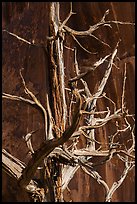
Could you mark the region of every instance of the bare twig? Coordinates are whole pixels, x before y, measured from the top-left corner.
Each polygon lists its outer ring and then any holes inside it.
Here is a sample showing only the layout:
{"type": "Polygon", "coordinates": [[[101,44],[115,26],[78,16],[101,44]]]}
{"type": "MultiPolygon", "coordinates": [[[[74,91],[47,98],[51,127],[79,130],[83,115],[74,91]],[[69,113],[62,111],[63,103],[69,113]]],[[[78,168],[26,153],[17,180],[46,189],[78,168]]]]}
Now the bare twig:
{"type": "Polygon", "coordinates": [[[96,35],[91,34],[90,36],[91,36],[97,40],[101,43],[110,48],[111,48],[110,45],[109,45],[95,36],[96,35]]]}
{"type": "Polygon", "coordinates": [[[20,74],[24,87],[26,94],[28,94],[39,108],[41,109],[44,115],[45,130],[45,139],[47,140],[48,139],[47,130],[47,113],[45,109],[35,96],[26,86],[26,84],[21,72],[21,71],[20,69],[20,74]]]}
{"type": "Polygon", "coordinates": [[[114,113],[116,110],[116,105],[114,101],[107,96],[106,97],[106,93],[103,93],[103,97],[107,99],[113,104],[114,108],[114,113]]]}
{"type": "Polygon", "coordinates": [[[131,153],[127,153],[130,151],[128,149],[128,152],[127,152],[123,150],[118,150],[117,149],[116,154],[121,153],[122,153],[129,157],[133,159],[135,159],[135,156],[130,154],[131,153]]]}
{"type": "MultiPolygon", "coordinates": [[[[69,80],[71,82],[77,81],[78,80],[82,78],[90,72],[95,70],[97,68],[102,64],[103,64],[105,60],[109,57],[110,57],[110,54],[106,56],[105,57],[100,59],[96,62],[90,67],[85,67],[87,69],[87,71],[83,73],[79,74],[78,72],[77,76],[69,80]]],[[[81,68],[85,68],[84,67],[83,65],[81,68]]]]}
{"type": "Polygon", "coordinates": [[[125,98],[125,92],[126,78],[126,62],[125,64],[125,70],[124,74],[123,87],[122,98],[121,102],[122,112],[124,112],[125,106],[124,102],[125,98]]]}
{"type": "Polygon", "coordinates": [[[102,178],[97,171],[93,170],[92,171],[86,170],[88,169],[82,166],[82,168],[81,166],[82,170],[90,176],[94,178],[96,180],[97,180],[98,183],[103,185],[104,188],[106,192],[106,195],[109,191],[109,188],[107,184],[102,178]]]}
{"type": "Polygon", "coordinates": [[[69,19],[72,14],[72,11],[70,11],[70,13],[68,17],[68,19],[67,17],[65,23],[63,22],[61,26],[61,28],[63,28],[69,33],[82,49],[90,54],[96,54],[98,53],[93,53],[91,52],[81,45],[77,39],[76,36],[90,36],[94,38],[104,45],[109,47],[110,49],[110,45],[109,45],[103,41],[99,39],[99,38],[92,34],[95,31],[100,27],[103,26],[107,26],[111,28],[111,23],[125,25],[135,25],[135,23],[126,22],[116,21],[106,21],[105,18],[109,13],[109,10],[107,10],[101,20],[96,24],[92,26],[87,30],[83,31],[77,31],[65,25],[67,20],[69,19]]]}
{"type": "Polygon", "coordinates": [[[77,14],[73,12],[72,9],[72,2],[70,2],[70,11],[68,16],[67,17],[62,23],[59,28],[59,31],[62,31],[63,28],[66,24],[70,18],[73,14],[77,14]]]}
{"type": "Polygon", "coordinates": [[[90,54],[97,54],[97,52],[93,53],[95,52],[91,52],[88,50],[82,45],[81,44],[73,34],[72,35],[73,38],[81,48],[85,51],[90,54]]]}
{"type": "Polygon", "coordinates": [[[116,190],[117,189],[118,189],[121,184],[122,184],[126,177],[128,173],[132,168],[133,166],[127,161],[126,160],[125,167],[125,168],[120,178],[117,182],[114,182],[107,195],[106,194],[105,202],[110,202],[112,198],[112,196],[116,190]]]}
{"type": "Polygon", "coordinates": [[[132,140],[132,144],[130,148],[128,150],[129,153],[133,151],[135,151],[135,134],[134,136],[135,123],[134,125],[131,132],[132,140]]]}
{"type": "Polygon", "coordinates": [[[111,23],[123,25],[135,25],[135,23],[126,22],[116,21],[111,20],[113,21],[105,21],[106,14],[107,15],[109,14],[109,10],[107,10],[104,15],[100,21],[101,22],[96,23],[95,25],[91,26],[90,27],[88,30],[84,31],[77,31],[72,29],[65,25],[64,24],[64,29],[72,35],[79,36],[92,36],[92,33],[100,27],[102,26],[106,26],[111,27],[110,23],[111,25],[111,23]]]}
{"type": "Polygon", "coordinates": [[[13,100],[17,101],[21,101],[27,103],[31,105],[33,105],[37,104],[33,101],[32,100],[21,97],[9,94],[5,93],[3,93],[2,96],[2,98],[13,100]]]}
{"type": "Polygon", "coordinates": [[[98,119],[102,121],[95,124],[96,125],[83,126],[79,127],[79,130],[87,129],[85,130],[95,129],[103,126],[109,121],[113,119],[120,118],[122,117],[122,114],[115,114],[117,113],[111,115],[108,117],[103,118],[105,119],[98,119]]]}
{"type": "Polygon", "coordinates": [[[32,134],[33,134],[39,130],[34,130],[36,131],[31,131],[31,132],[24,136],[23,135],[23,139],[24,139],[26,143],[28,148],[33,155],[34,152],[31,141],[32,134]]]}
{"type": "Polygon", "coordinates": [[[28,45],[33,45],[33,43],[29,42],[30,41],[23,39],[25,38],[22,38],[15,34],[6,30],[2,30],[2,31],[7,33],[11,35],[12,36],[13,36],[19,40],[24,42],[25,43],[30,44],[28,45]]]}

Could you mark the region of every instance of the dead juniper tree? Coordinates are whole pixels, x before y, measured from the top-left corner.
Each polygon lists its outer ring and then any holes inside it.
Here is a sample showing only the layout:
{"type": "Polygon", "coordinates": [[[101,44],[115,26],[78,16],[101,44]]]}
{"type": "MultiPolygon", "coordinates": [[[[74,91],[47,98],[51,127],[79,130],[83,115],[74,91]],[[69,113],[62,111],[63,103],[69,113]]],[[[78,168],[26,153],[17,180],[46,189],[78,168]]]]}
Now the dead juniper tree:
{"type": "MultiPolygon", "coordinates": [[[[125,63],[125,70],[123,78],[123,87],[121,99],[121,108],[117,109],[116,104],[104,92],[104,88],[107,84],[112,68],[116,66],[115,61],[117,54],[119,43],[119,39],[112,52],[95,62],[92,67],[89,67],[85,72],[81,72],[77,58],[77,49],[66,47],[67,49],[71,49],[74,55],[75,76],[69,79],[68,84],[65,83],[64,50],[64,42],[66,35],[70,35],[77,44],[88,53],[93,54],[79,43],[78,37],[83,37],[90,36],[107,46],[111,46],[99,39],[94,35],[94,31],[98,30],[103,26],[108,26],[112,28],[111,24],[125,24],[130,26],[134,23],[115,21],[107,21],[106,17],[109,13],[108,9],[102,18],[97,24],[90,26],[88,30],[84,31],[76,31],[67,26],[67,23],[73,13],[71,4],[69,14],[63,22],[60,21],[60,3],[54,2],[50,4],[50,34],[47,38],[49,43],[43,47],[48,54],[49,58],[51,97],[47,94],[46,103],[46,108],[43,107],[41,103],[32,92],[28,89],[23,76],[23,69],[20,69],[20,75],[27,97],[12,95],[9,93],[3,93],[1,98],[10,100],[23,102],[38,108],[42,112],[44,119],[45,134],[44,136],[45,140],[41,145],[39,149],[35,150],[31,141],[31,136],[36,132],[33,130],[24,137],[24,142],[26,142],[28,148],[31,153],[31,158],[27,165],[11,155],[4,148],[2,151],[2,166],[4,171],[17,180],[21,188],[23,188],[30,194],[34,202],[46,202],[51,201],[55,202],[64,201],[63,195],[63,191],[67,188],[70,181],[75,175],[76,171],[80,168],[98,182],[105,190],[104,202],[110,202],[114,193],[124,181],[128,173],[135,165],[135,155],[134,157],[135,146],[134,123],[130,124],[128,119],[131,118],[134,122],[134,114],[128,112],[125,101],[126,74],[127,66],[125,63]],[[108,185],[96,169],[96,166],[104,164],[112,159],[113,157],[117,157],[123,162],[125,166],[119,180],[115,181],[112,186],[108,185]],[[104,64],[105,63],[105,70],[104,75],[95,92],[91,93],[88,83],[84,80],[84,76],[94,71],[104,64]],[[108,136],[108,139],[102,143],[96,139],[96,130],[106,125],[111,120],[115,121],[116,132],[108,136]],[[111,102],[113,106],[113,111],[108,107],[103,111],[97,111],[97,100],[105,98],[111,102]],[[130,139],[130,146],[122,145],[116,139],[118,134],[128,131],[130,139]],[[43,187],[39,186],[39,182],[34,180],[34,176],[37,169],[41,170],[43,182],[43,187]],[[86,141],[86,146],[79,148],[78,144],[81,137],[84,137],[86,141]],[[95,157],[103,158],[98,161],[92,162],[95,157]],[[124,129],[119,124],[119,119],[124,123],[124,129]],[[66,91],[70,96],[69,100],[66,100],[66,91]],[[43,167],[39,168],[42,161],[43,167]],[[82,88],[79,88],[81,84],[82,88]],[[50,100],[52,97],[52,103],[50,100]]],[[[40,46],[6,30],[3,31],[30,45],[36,46],[40,46]]]]}

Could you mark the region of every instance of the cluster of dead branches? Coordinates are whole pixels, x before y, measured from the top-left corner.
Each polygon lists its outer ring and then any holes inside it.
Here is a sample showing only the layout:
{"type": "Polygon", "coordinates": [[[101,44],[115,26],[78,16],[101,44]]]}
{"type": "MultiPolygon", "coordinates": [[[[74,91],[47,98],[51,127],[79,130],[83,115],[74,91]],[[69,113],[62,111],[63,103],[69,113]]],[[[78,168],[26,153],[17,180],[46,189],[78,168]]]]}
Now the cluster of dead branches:
{"type": "MultiPolygon", "coordinates": [[[[134,125],[129,124],[129,116],[134,122],[134,114],[130,114],[127,109],[125,101],[126,67],[126,63],[123,79],[123,89],[121,99],[121,108],[117,109],[116,104],[104,93],[104,89],[107,84],[117,53],[119,42],[119,40],[112,52],[97,61],[85,72],[81,73],[77,59],[77,48],[72,49],[74,56],[74,63],[76,76],[70,79],[68,84],[65,83],[64,55],[64,40],[66,35],[71,35],[75,42],[87,52],[91,54],[92,53],[81,45],[77,38],[80,36],[90,36],[96,39],[101,43],[110,47],[111,46],[99,39],[94,35],[94,31],[103,26],[108,26],[112,28],[111,24],[115,23],[120,24],[133,25],[133,23],[114,21],[106,21],[105,18],[109,14],[109,10],[107,10],[101,20],[96,24],[92,26],[86,31],[77,31],[72,29],[66,25],[69,19],[73,13],[71,4],[70,12],[67,18],[61,23],[59,14],[60,4],[55,2],[51,3],[50,12],[50,35],[48,38],[48,50],[51,62],[50,67],[52,76],[51,78],[52,90],[51,90],[53,99],[54,109],[51,107],[48,93],[46,100],[46,108],[43,107],[41,103],[31,91],[27,87],[21,69],[20,74],[24,88],[25,93],[28,94],[26,98],[6,93],[2,93],[2,98],[10,100],[23,102],[37,107],[44,114],[45,140],[38,150],[34,150],[33,145],[31,141],[31,137],[35,132],[26,133],[24,139],[31,154],[31,158],[27,166],[23,163],[3,149],[2,162],[4,171],[5,171],[11,176],[18,180],[20,186],[32,195],[34,202],[38,201],[42,202],[51,201],[64,201],[63,196],[63,191],[68,188],[68,185],[70,181],[74,176],[77,170],[80,168],[98,182],[105,190],[105,202],[111,201],[113,195],[117,188],[122,184],[128,173],[135,165],[135,158],[134,154],[135,148],[135,144],[134,125]],[[99,165],[103,165],[114,157],[118,157],[123,162],[125,167],[118,181],[115,181],[110,188],[107,183],[97,171],[95,167],[99,165]],[[91,93],[88,83],[84,79],[83,77],[90,72],[92,72],[105,62],[106,64],[106,70],[102,79],[95,93],[91,93]],[[116,128],[117,130],[102,143],[96,139],[96,130],[103,127],[112,120],[115,121],[116,128]],[[116,140],[117,134],[128,131],[130,140],[132,141],[130,147],[121,144],[116,140]],[[97,101],[102,98],[105,98],[111,102],[113,106],[113,111],[108,107],[103,111],[97,111],[97,101]],[[43,172],[44,186],[39,188],[39,183],[34,180],[34,176],[37,169],[43,172]],[[78,147],[79,139],[84,136],[86,142],[84,147],[80,148],[78,147]],[[69,91],[71,96],[69,104],[66,101],[66,91],[69,91]],[[97,157],[103,158],[96,163],[92,162],[92,158],[97,157]],[[119,120],[123,121],[125,125],[123,129],[119,126],[119,120]],[[78,88],[80,83],[83,87],[82,89],[78,88]],[[80,125],[80,121],[84,121],[83,125],[80,125]],[[43,160],[43,167],[39,166],[43,160]],[[55,176],[57,177],[55,181],[55,176]]],[[[27,44],[35,46],[36,45],[11,32],[4,30],[4,31],[27,44]]]]}

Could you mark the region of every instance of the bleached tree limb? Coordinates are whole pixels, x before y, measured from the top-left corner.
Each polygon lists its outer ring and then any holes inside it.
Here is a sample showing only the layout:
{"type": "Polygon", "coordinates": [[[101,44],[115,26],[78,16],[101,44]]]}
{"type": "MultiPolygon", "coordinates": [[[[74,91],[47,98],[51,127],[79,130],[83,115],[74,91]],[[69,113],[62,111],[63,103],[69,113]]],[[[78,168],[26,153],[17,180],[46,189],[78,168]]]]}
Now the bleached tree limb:
{"type": "Polygon", "coordinates": [[[120,175],[120,179],[118,181],[114,182],[107,195],[106,194],[105,202],[110,202],[112,198],[112,196],[116,190],[117,189],[118,189],[121,184],[122,186],[122,184],[126,177],[128,173],[133,167],[130,163],[131,162],[126,161],[125,166],[125,168],[121,176],[120,175]]]}

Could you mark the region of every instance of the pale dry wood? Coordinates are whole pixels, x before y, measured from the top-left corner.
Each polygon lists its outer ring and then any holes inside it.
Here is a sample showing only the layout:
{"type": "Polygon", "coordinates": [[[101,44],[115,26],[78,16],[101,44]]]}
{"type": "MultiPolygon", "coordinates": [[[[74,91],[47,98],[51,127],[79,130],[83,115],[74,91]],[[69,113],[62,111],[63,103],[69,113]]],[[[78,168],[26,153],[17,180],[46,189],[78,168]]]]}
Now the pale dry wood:
{"type": "Polygon", "coordinates": [[[28,45],[34,44],[25,39],[20,37],[17,35],[4,29],[3,31],[2,29],[2,31],[7,33],[11,35],[12,36],[13,36],[19,40],[24,42],[25,43],[30,44],[28,45]]]}
{"type": "MultiPolygon", "coordinates": [[[[6,172],[9,176],[13,178],[17,181],[19,180],[22,174],[23,169],[25,169],[26,165],[26,164],[15,157],[9,153],[4,149],[2,149],[2,170],[6,172]]],[[[25,190],[30,193],[34,193],[38,188],[38,183],[33,180],[31,180],[29,184],[25,187],[25,190]]]]}
{"type": "Polygon", "coordinates": [[[39,130],[34,130],[36,131],[32,131],[30,132],[26,134],[28,135],[23,136],[23,138],[25,141],[29,150],[30,150],[30,153],[33,154],[34,152],[32,145],[31,138],[34,133],[38,131],[39,130]]]}
{"type": "Polygon", "coordinates": [[[121,175],[119,180],[113,183],[112,187],[111,187],[106,196],[105,201],[106,202],[110,202],[115,191],[121,186],[129,172],[133,167],[133,166],[129,161],[128,163],[128,159],[125,163],[125,168],[122,174],[121,175]]]}
{"type": "Polygon", "coordinates": [[[77,31],[72,29],[65,25],[64,24],[64,29],[71,34],[75,35],[76,36],[91,36],[93,32],[99,28],[99,27],[103,26],[107,26],[111,28],[111,24],[110,26],[111,23],[123,25],[135,25],[135,23],[126,22],[116,21],[111,20],[113,21],[105,21],[105,17],[109,14],[109,10],[107,10],[104,15],[100,21],[101,22],[96,23],[95,25],[91,26],[90,27],[88,30],[82,31],[77,31]]]}
{"type": "Polygon", "coordinates": [[[2,169],[9,175],[18,180],[22,174],[22,171],[25,167],[26,166],[25,163],[22,162],[10,154],[4,149],[2,149],[2,169]]]}
{"type": "MultiPolygon", "coordinates": [[[[70,82],[74,82],[80,79],[81,79],[92,71],[96,71],[94,70],[97,69],[100,65],[104,63],[109,56],[110,58],[110,54],[108,55],[103,58],[101,58],[91,66],[90,67],[86,66],[86,68],[85,66],[81,66],[81,68],[85,68],[86,70],[85,72],[81,73],[80,74],[80,70],[77,68],[78,69],[77,74],[77,76],[69,80],[70,82]]],[[[75,60],[75,66],[78,67],[78,63],[76,59],[75,60]]],[[[86,84],[86,82],[83,81],[82,83],[84,84],[85,83],[86,84]]],[[[87,85],[84,85],[85,86],[87,87],[87,85]]]]}
{"type": "Polygon", "coordinates": [[[74,176],[76,172],[79,168],[79,165],[77,165],[73,167],[74,166],[65,165],[62,171],[62,191],[64,191],[67,187],[69,183],[72,179],[74,176]]]}
{"type": "Polygon", "coordinates": [[[24,87],[26,94],[28,94],[39,108],[42,110],[44,116],[44,120],[45,132],[45,139],[48,139],[47,130],[48,126],[47,128],[47,111],[46,110],[40,102],[35,96],[27,87],[24,79],[22,75],[22,71],[21,73],[22,69],[20,69],[20,74],[24,87]]]}
{"type": "Polygon", "coordinates": [[[25,187],[30,181],[33,177],[35,173],[37,168],[42,160],[50,154],[55,148],[56,147],[65,143],[71,136],[76,129],[79,123],[80,118],[81,116],[80,112],[81,108],[81,98],[77,90],[74,90],[74,93],[77,99],[77,102],[72,120],[72,125],[67,128],[62,135],[62,137],[55,139],[49,140],[44,142],[36,152],[34,153],[27,166],[24,170],[20,179],[20,185],[25,187]]]}
{"type": "MultiPolygon", "coordinates": [[[[56,45],[55,51],[57,55],[57,63],[59,75],[59,82],[60,98],[62,105],[62,125],[61,129],[64,131],[65,130],[67,114],[67,107],[65,95],[65,82],[64,77],[65,79],[64,66],[64,60],[63,51],[64,53],[63,46],[63,39],[62,41],[59,37],[54,41],[55,47],[56,45]]],[[[51,20],[51,24],[53,25],[52,30],[54,36],[58,36],[58,31],[61,37],[62,36],[63,36],[62,28],[61,30],[59,24],[60,24],[60,20],[59,11],[60,7],[59,2],[54,2],[52,3],[51,4],[51,10],[50,14],[51,20]]],[[[63,23],[64,24],[66,21],[63,23]]]]}
{"type": "Polygon", "coordinates": [[[84,167],[81,167],[84,172],[88,174],[88,175],[92,177],[93,177],[100,185],[101,183],[104,188],[106,192],[106,195],[109,191],[109,188],[107,184],[102,178],[101,176],[97,171],[93,170],[88,170],[90,169],[86,170],[88,169],[84,167]]]}
{"type": "MultiPolygon", "coordinates": [[[[77,31],[73,29],[72,29],[66,25],[66,23],[61,26],[62,29],[62,26],[65,30],[65,31],[69,33],[82,49],[90,54],[96,54],[98,53],[93,53],[88,50],[83,46],[81,44],[77,39],[76,36],[82,37],[85,36],[90,36],[94,38],[104,45],[109,47],[110,49],[110,45],[109,45],[105,42],[100,39],[94,35],[93,36],[93,32],[97,30],[98,29],[103,26],[107,26],[111,28],[112,28],[111,24],[115,24],[126,25],[135,25],[135,23],[126,22],[116,21],[106,21],[105,18],[109,13],[109,10],[107,10],[102,18],[99,22],[92,26],[90,26],[88,30],[82,31],[77,31]]],[[[70,12],[71,14],[71,11],[70,12]]]]}
{"type": "Polygon", "coordinates": [[[36,103],[33,101],[29,99],[24,98],[20,96],[13,95],[5,93],[2,93],[2,98],[13,100],[17,101],[21,101],[27,103],[31,105],[35,105],[36,103]]]}

